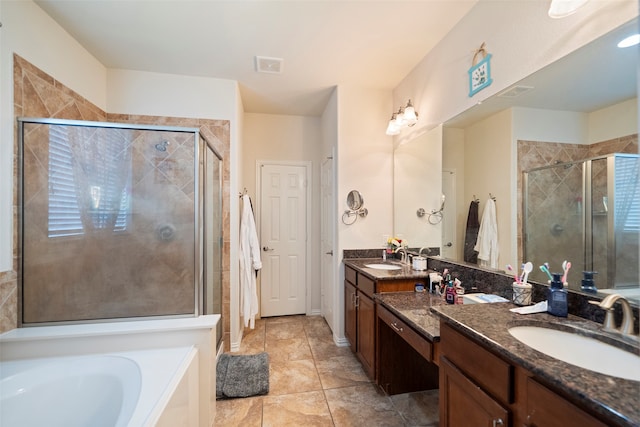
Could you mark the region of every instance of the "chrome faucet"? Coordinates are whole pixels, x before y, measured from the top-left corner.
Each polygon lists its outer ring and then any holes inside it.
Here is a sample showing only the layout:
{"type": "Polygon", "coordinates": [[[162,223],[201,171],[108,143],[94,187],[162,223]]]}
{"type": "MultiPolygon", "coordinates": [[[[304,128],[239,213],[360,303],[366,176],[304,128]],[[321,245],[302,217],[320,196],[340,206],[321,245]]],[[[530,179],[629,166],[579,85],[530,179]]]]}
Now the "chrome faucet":
{"type": "Polygon", "coordinates": [[[603,324],[603,331],[610,332],[618,332],[625,336],[635,337],[634,330],[634,313],[628,301],[621,294],[610,294],[600,302],[596,301],[588,301],[592,304],[597,305],[606,311],[605,318],[603,324]],[[616,327],[614,317],[614,312],[613,305],[618,301],[620,301],[622,307],[623,317],[620,327],[616,327]]]}
{"type": "Polygon", "coordinates": [[[394,253],[401,252],[401,263],[407,264],[409,263],[408,254],[407,248],[403,246],[399,246],[394,252],[394,253]]]}

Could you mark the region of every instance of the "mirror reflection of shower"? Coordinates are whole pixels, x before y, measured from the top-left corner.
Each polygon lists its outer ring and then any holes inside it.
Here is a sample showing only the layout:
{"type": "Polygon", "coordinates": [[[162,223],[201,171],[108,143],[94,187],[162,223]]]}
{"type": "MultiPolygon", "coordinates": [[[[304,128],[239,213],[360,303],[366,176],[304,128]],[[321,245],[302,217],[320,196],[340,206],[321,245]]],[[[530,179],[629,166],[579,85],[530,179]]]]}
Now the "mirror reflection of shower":
{"type": "MultiPolygon", "coordinates": [[[[569,284],[579,289],[583,271],[598,271],[596,287],[600,289],[609,288],[621,289],[638,288],[639,279],[638,264],[638,236],[640,232],[640,211],[639,156],[635,154],[622,154],[616,153],[584,160],[535,168],[524,172],[523,242],[524,258],[539,266],[549,261],[552,269],[560,270],[559,262],[570,260],[575,267],[569,272],[569,284]]],[[[545,284],[546,279],[540,272],[534,271],[532,279],[545,284]]]]}

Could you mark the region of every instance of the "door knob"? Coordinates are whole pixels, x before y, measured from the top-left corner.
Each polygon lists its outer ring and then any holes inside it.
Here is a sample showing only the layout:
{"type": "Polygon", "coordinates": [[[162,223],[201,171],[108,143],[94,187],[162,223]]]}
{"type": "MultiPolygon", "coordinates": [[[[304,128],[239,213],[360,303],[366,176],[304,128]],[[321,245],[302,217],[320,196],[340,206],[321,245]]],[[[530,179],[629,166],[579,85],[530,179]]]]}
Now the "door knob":
{"type": "Polygon", "coordinates": [[[266,246],[265,246],[261,249],[266,252],[267,251],[272,251],[275,249],[271,248],[270,248],[266,246]]]}
{"type": "Polygon", "coordinates": [[[444,245],[447,247],[451,247],[452,246],[452,242],[449,242],[444,245]]]}

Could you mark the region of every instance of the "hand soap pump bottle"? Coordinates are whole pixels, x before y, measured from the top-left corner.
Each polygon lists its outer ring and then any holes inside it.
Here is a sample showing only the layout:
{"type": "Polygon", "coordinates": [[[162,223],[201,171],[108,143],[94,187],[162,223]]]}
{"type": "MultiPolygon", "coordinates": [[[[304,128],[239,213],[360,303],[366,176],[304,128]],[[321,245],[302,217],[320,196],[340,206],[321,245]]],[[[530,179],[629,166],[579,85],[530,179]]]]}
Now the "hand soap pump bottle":
{"type": "Polygon", "coordinates": [[[560,317],[567,317],[568,313],[567,291],[564,287],[559,273],[554,273],[553,276],[548,293],[548,306],[547,313],[560,317]]]}
{"type": "Polygon", "coordinates": [[[581,286],[581,290],[585,292],[592,293],[597,293],[597,289],[594,282],[593,277],[593,275],[597,273],[596,272],[588,271],[583,271],[583,278],[581,286]]]}

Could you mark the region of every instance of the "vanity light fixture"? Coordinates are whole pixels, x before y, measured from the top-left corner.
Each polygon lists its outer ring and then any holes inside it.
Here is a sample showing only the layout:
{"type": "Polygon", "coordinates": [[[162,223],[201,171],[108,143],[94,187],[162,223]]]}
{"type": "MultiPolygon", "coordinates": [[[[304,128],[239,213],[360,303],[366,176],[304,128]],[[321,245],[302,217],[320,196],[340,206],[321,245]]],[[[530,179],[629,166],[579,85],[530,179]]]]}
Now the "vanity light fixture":
{"type": "Polygon", "coordinates": [[[389,121],[388,126],[386,130],[386,135],[398,135],[403,127],[412,127],[417,123],[418,119],[418,115],[410,99],[405,107],[400,107],[398,111],[394,113],[389,121]]]}
{"type": "Polygon", "coordinates": [[[622,40],[617,44],[617,47],[621,48],[625,48],[634,46],[640,43],[640,34],[634,34],[630,36],[629,36],[622,40]]]}
{"type": "Polygon", "coordinates": [[[551,0],[550,7],[548,11],[548,15],[552,18],[563,18],[570,15],[574,13],[589,0],[551,0]]]}

